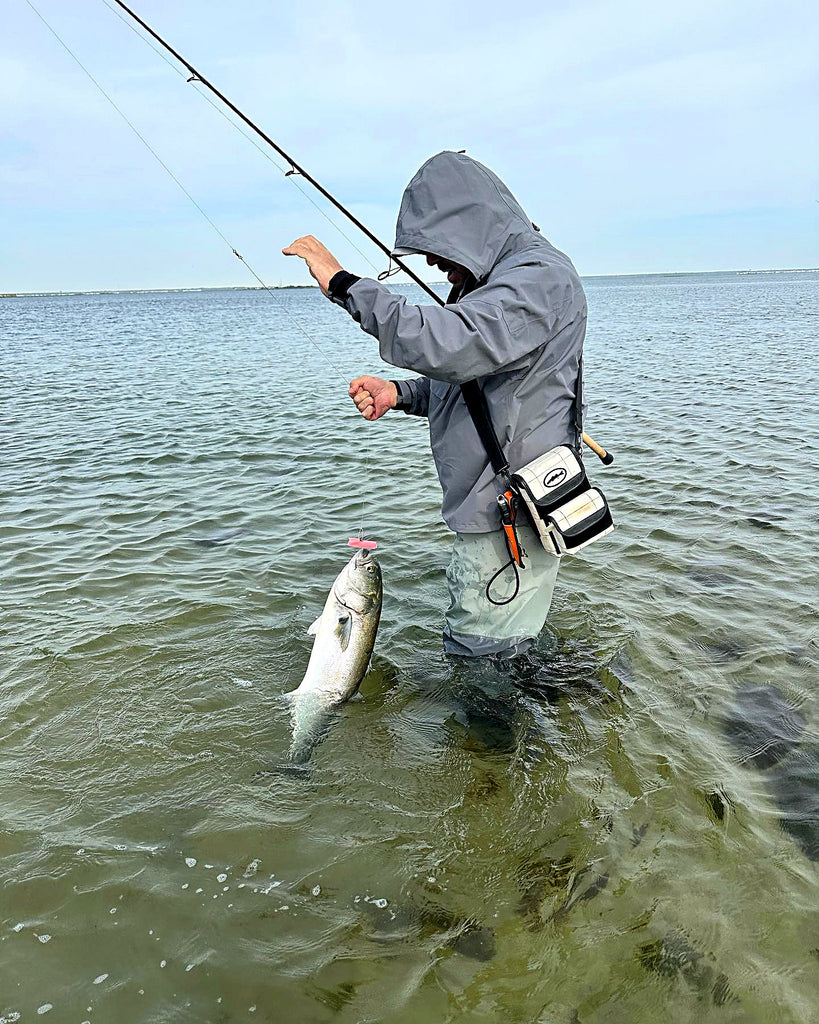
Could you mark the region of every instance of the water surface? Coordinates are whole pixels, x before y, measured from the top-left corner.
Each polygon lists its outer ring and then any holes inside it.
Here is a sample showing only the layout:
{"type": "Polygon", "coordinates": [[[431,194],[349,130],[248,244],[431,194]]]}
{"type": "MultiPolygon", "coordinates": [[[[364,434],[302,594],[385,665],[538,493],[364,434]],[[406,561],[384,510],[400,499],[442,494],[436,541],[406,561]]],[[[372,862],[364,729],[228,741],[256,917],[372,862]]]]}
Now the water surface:
{"type": "Polygon", "coordinates": [[[300,324],[346,376],[383,370],[373,341],[313,289],[19,298],[0,302],[2,461],[0,468],[0,874],[0,1020],[78,1021],[523,1022],[805,1022],[819,1014],[816,553],[819,500],[816,344],[819,274],[590,279],[587,360],[588,430],[617,455],[612,470],[589,468],[612,500],[617,533],[564,566],[531,677],[454,670],[439,654],[449,544],[423,422],[395,414],[374,425],[358,419],[336,370],[311,346],[300,324]],[[286,755],[290,726],[279,696],[299,684],[310,653],[307,633],[359,527],[379,540],[386,595],[374,669],[315,755],[308,779],[268,772],[286,755]]]}

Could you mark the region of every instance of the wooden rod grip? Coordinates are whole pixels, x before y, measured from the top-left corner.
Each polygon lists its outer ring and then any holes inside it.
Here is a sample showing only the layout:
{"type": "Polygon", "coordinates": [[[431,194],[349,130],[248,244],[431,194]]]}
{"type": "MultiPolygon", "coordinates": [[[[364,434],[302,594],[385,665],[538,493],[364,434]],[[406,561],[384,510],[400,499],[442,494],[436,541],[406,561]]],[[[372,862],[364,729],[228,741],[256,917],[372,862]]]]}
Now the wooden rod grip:
{"type": "Polygon", "coordinates": [[[605,465],[610,465],[614,460],[614,456],[609,452],[597,443],[584,431],[582,437],[583,442],[598,456],[605,465]]]}

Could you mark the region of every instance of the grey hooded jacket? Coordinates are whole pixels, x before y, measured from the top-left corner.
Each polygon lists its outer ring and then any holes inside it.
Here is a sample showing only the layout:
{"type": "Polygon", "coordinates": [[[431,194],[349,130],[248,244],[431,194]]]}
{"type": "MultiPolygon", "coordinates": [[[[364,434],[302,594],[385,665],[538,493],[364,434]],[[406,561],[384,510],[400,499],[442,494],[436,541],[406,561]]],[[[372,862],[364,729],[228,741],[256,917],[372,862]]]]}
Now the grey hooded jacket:
{"type": "Polygon", "coordinates": [[[442,516],[451,530],[461,533],[490,532],[500,527],[496,496],[501,491],[457,385],[475,378],[484,389],[496,434],[514,471],[557,444],[578,444],[574,406],[588,310],[581,282],[570,260],[542,237],[503,182],[487,168],[465,155],[444,151],[432,157],[418,171],[405,190],[397,220],[395,254],[418,252],[433,254],[469,269],[477,285],[447,306],[413,305],[374,280],[361,278],[348,289],[346,308],[364,330],[378,339],[382,360],[424,375],[402,383],[402,393],[412,401],[407,412],[428,417],[431,446],[443,492],[442,516]]]}

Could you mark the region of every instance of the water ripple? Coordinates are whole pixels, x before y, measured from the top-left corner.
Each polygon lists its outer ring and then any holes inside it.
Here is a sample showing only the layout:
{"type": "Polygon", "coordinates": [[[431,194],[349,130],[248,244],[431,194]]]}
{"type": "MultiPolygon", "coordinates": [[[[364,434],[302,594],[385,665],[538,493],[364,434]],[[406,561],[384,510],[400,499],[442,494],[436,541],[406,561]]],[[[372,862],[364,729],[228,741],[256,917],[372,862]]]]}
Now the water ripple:
{"type": "MultiPolygon", "coordinates": [[[[273,1019],[282,1009],[298,1021],[693,1021],[810,1021],[817,1003],[816,807],[811,766],[817,762],[816,419],[805,399],[817,391],[814,337],[819,275],[589,281],[588,429],[617,453],[613,471],[590,469],[613,503],[619,530],[562,569],[550,623],[528,668],[463,670],[439,652],[448,544],[423,423],[396,415],[372,426],[356,418],[342,384],[260,291],[6,299],[0,304],[4,459],[0,471],[0,706],[3,722],[0,1019],[185,1021],[273,1019]],[[298,684],[309,656],[311,623],[358,527],[379,539],[386,591],[377,655],[359,698],[345,706],[305,776],[278,773],[289,742],[288,712],[278,696],[298,684]],[[742,709],[749,693],[787,719],[779,726],[742,709]],[[751,734],[757,764],[736,746],[751,734]]],[[[313,290],[279,294],[346,374],[387,371],[369,340],[313,290]]]]}

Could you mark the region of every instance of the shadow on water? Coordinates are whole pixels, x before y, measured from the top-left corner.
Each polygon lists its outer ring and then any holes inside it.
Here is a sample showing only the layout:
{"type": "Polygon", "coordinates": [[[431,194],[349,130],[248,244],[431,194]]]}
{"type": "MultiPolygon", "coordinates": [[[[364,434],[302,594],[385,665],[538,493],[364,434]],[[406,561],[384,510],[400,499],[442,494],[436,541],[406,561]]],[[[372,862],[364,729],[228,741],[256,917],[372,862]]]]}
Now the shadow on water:
{"type": "Polygon", "coordinates": [[[206,535],[193,538],[193,543],[200,548],[214,548],[227,545],[232,541],[244,536],[249,532],[246,528],[240,527],[232,527],[215,530],[206,535]]]}
{"type": "Polygon", "coordinates": [[[417,941],[432,940],[434,945],[443,950],[450,950],[472,960],[487,962],[495,956],[496,948],[494,929],[478,922],[475,918],[459,915],[426,894],[420,892],[398,907],[381,906],[377,903],[369,902],[362,903],[362,920],[361,927],[368,940],[384,944],[411,938],[417,941]]]}
{"type": "MultiPolygon", "coordinates": [[[[550,636],[528,654],[508,660],[444,657],[440,663],[414,670],[409,680],[398,671],[381,676],[395,687],[413,691],[409,701],[425,706],[423,722],[438,721],[440,748],[466,755],[474,780],[464,791],[462,812],[489,816],[494,798],[520,800],[519,790],[545,765],[557,782],[539,794],[548,802],[568,801],[549,838],[549,830],[526,823],[520,836],[505,835],[513,859],[507,870],[513,887],[512,914],[523,919],[531,933],[565,921],[574,909],[606,891],[610,876],[587,861],[590,846],[587,825],[590,818],[592,834],[609,834],[612,822],[594,806],[566,788],[566,748],[573,751],[584,730],[577,722],[586,715],[605,719],[626,714],[625,699],[633,675],[629,655],[624,649],[604,663],[594,648],[583,641],[550,636]]],[[[445,893],[419,883],[404,893],[404,902],[387,910],[365,907],[368,933],[385,943],[396,937],[393,926],[399,922],[402,939],[441,936],[442,946],[472,960],[489,960],[496,954],[495,931],[480,915],[465,914],[445,905],[445,893]]],[[[630,829],[629,849],[640,844],[649,826],[630,829]]]]}
{"type": "Polygon", "coordinates": [[[764,773],[771,793],[782,814],[780,820],[783,829],[790,834],[812,861],[819,861],[819,743],[812,741],[804,742],[806,724],[805,715],[774,685],[745,682],[737,691],[732,706],[722,719],[723,730],[740,763],[764,773]]]}
{"type": "Polygon", "coordinates": [[[646,971],[667,979],[680,979],[697,993],[701,1000],[708,998],[718,1007],[737,1000],[731,990],[728,976],[717,968],[714,956],[698,950],[682,932],[675,931],[660,939],[639,945],[636,955],[637,961],[646,971]]]}
{"type": "Polygon", "coordinates": [[[452,742],[473,753],[509,755],[515,753],[536,755],[544,742],[554,737],[554,725],[559,709],[573,709],[579,714],[614,708],[622,710],[622,700],[632,673],[627,652],[623,650],[604,664],[589,644],[552,636],[546,643],[512,659],[504,660],[488,658],[473,659],[450,657],[445,659],[446,676],[439,686],[439,693],[445,691],[454,708],[447,722],[452,742]]]}

